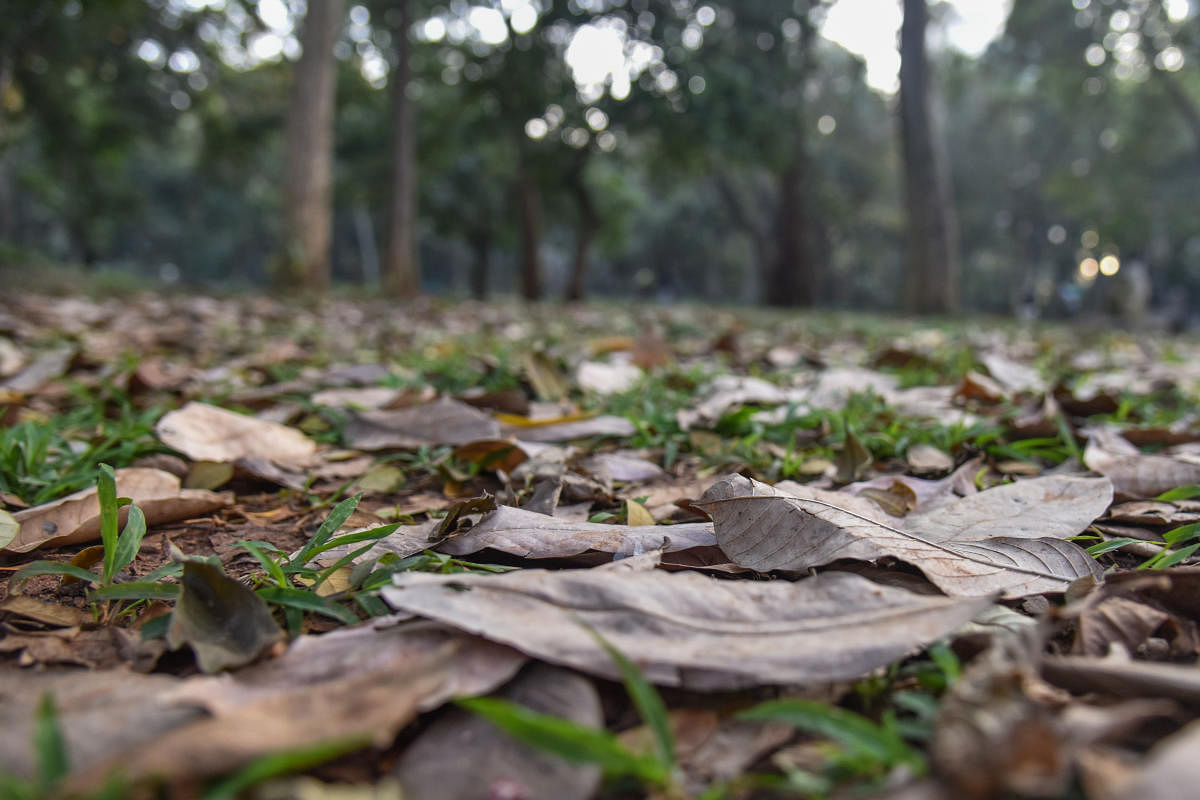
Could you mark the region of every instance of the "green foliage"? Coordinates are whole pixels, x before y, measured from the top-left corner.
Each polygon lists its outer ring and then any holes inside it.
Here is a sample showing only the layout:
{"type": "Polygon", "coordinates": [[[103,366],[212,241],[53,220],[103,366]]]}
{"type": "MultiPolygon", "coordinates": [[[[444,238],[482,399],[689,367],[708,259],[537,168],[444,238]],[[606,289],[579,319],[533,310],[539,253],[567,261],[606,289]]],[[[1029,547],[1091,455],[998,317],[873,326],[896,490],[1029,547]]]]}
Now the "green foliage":
{"type": "Polygon", "coordinates": [[[174,570],[169,570],[146,581],[119,585],[115,583],[118,575],[136,559],[146,530],[146,522],[143,512],[127,498],[117,498],[115,474],[111,466],[101,463],[96,479],[103,553],[101,572],[99,576],[81,567],[70,564],[41,560],[33,562],[15,573],[12,579],[18,585],[37,575],[57,575],[74,578],[96,586],[90,597],[94,604],[103,599],[147,599],[173,596],[174,591],[166,585],[159,585],[154,581],[174,570]],[[123,505],[129,508],[125,527],[120,530],[118,512],[123,505]]]}
{"type": "Polygon", "coordinates": [[[117,394],[115,413],[109,417],[103,402],[87,402],[74,410],[46,421],[27,421],[0,430],[0,490],[12,493],[31,505],[45,503],[89,486],[95,481],[96,471],[102,462],[119,467],[128,466],[142,456],[164,450],[153,436],[153,425],[162,412],[157,409],[140,412],[134,410],[126,397],[117,394]]]}

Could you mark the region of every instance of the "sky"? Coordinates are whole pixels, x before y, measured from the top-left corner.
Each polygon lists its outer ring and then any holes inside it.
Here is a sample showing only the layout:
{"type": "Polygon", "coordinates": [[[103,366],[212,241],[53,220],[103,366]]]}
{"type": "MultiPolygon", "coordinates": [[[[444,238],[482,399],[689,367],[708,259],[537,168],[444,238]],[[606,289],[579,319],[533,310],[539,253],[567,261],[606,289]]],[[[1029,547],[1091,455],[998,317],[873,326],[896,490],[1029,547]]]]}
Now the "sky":
{"type": "MultiPolygon", "coordinates": [[[[831,8],[821,29],[822,35],[863,58],[866,63],[866,82],[877,90],[892,93],[898,89],[900,60],[897,44],[902,19],[901,0],[839,0],[831,8]]],[[[1001,34],[1013,0],[950,0],[952,15],[947,21],[947,38],[952,46],[970,55],[980,55],[991,42],[1001,34]]]]}

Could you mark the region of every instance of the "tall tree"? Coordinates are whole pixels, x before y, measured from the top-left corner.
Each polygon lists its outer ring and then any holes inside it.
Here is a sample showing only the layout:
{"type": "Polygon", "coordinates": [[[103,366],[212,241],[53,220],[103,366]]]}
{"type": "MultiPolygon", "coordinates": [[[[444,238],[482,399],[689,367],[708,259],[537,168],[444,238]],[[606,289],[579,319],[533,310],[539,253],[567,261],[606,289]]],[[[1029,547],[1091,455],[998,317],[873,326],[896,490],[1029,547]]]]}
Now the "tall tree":
{"type": "Polygon", "coordinates": [[[301,38],[302,54],[295,67],[286,121],[286,158],[284,188],[284,251],[277,265],[275,278],[280,287],[322,290],[330,285],[333,200],[333,124],[335,100],[335,61],[333,50],[343,19],[343,0],[310,0],[301,38]]]}
{"type": "Polygon", "coordinates": [[[957,227],[944,148],[940,144],[931,109],[931,90],[925,38],[927,18],[926,0],[905,0],[901,39],[900,131],[902,142],[908,224],[905,281],[905,308],[913,313],[955,313],[961,308],[961,285],[957,227]]]}
{"type": "Polygon", "coordinates": [[[397,4],[397,23],[393,32],[397,61],[390,78],[392,110],[391,145],[391,181],[386,240],[382,271],[384,291],[392,297],[411,298],[420,292],[420,269],[417,248],[417,191],[415,129],[411,104],[408,93],[411,76],[411,42],[409,31],[411,24],[411,0],[400,0],[397,4]]]}

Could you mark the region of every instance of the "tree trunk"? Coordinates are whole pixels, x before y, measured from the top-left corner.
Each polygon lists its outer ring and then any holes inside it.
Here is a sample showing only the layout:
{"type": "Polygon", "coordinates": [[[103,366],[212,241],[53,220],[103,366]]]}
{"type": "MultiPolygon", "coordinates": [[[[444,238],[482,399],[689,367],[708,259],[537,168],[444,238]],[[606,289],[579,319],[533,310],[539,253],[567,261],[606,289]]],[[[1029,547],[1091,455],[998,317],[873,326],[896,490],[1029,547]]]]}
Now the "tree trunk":
{"type": "Polygon", "coordinates": [[[801,133],[802,125],[798,125],[793,135],[795,139],[792,162],[779,175],[779,196],[777,240],[778,244],[776,257],[770,268],[765,293],[767,303],[774,306],[797,307],[809,306],[813,303],[812,280],[814,269],[811,246],[809,211],[804,192],[806,167],[805,143],[801,133]]]}
{"type": "Polygon", "coordinates": [[[913,313],[956,313],[961,307],[960,270],[957,229],[945,156],[934,129],[930,99],[930,85],[925,43],[927,13],[926,0],[904,0],[904,17],[901,35],[901,56],[900,123],[905,175],[905,196],[908,218],[905,282],[905,309],[913,313]]]}
{"type": "Polygon", "coordinates": [[[477,229],[471,233],[469,240],[474,256],[469,277],[471,296],[477,300],[486,300],[488,295],[488,280],[490,271],[491,253],[493,237],[491,231],[486,229],[477,229]]]}
{"type": "Polygon", "coordinates": [[[518,201],[520,246],[521,252],[521,284],[522,296],[529,300],[538,300],[541,296],[541,276],[542,272],[540,254],[541,222],[540,196],[535,177],[530,168],[523,143],[518,143],[518,159],[516,183],[516,190],[518,201]]]}
{"type": "Polygon", "coordinates": [[[579,218],[572,269],[565,297],[569,301],[583,300],[585,291],[586,274],[588,270],[592,245],[600,229],[600,218],[589,190],[584,180],[583,174],[588,160],[587,151],[581,151],[580,156],[566,177],[566,183],[575,200],[579,218]]]}
{"type": "Polygon", "coordinates": [[[331,276],[330,248],[332,235],[333,144],[333,124],[335,97],[335,63],[333,49],[342,22],[343,0],[310,0],[301,38],[302,54],[294,69],[291,96],[286,118],[286,159],[284,189],[284,251],[277,265],[275,281],[282,288],[296,288],[320,291],[329,287],[331,276]]]}
{"type": "Polygon", "coordinates": [[[387,238],[382,271],[384,291],[389,297],[410,298],[420,293],[420,273],[416,237],[416,184],[415,127],[413,123],[412,108],[407,92],[411,77],[409,28],[411,23],[410,0],[398,0],[399,21],[393,34],[397,44],[397,64],[391,75],[392,107],[391,156],[391,193],[388,216],[387,238]]]}

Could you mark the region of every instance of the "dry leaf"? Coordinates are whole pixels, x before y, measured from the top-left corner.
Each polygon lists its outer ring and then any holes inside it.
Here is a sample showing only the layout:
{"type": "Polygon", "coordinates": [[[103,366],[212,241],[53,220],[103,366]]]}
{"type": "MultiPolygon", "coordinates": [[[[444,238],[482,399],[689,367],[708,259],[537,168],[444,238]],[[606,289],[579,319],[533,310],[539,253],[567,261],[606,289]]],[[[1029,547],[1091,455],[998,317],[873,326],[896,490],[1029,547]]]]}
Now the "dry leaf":
{"type": "Polygon", "coordinates": [[[1151,751],[1138,775],[1130,782],[1120,787],[1120,796],[1129,800],[1177,800],[1190,795],[1200,783],[1200,758],[1196,758],[1200,750],[1200,722],[1193,722],[1181,730],[1159,742],[1151,751]]]}
{"type": "Polygon", "coordinates": [[[242,459],[265,459],[282,468],[296,469],[314,464],[316,444],[300,431],[290,427],[240,414],[193,400],[181,409],[165,414],[154,427],[163,443],[196,461],[212,461],[232,463],[242,459]]]}
{"type": "Polygon", "coordinates": [[[948,472],[954,468],[954,458],[933,446],[919,443],[909,447],[905,454],[906,460],[912,470],[918,473],[927,473],[948,472]]]}
{"type": "Polygon", "coordinates": [[[470,529],[441,543],[437,550],[454,555],[465,555],[485,549],[494,549],[524,558],[565,558],[591,552],[625,555],[635,555],[665,547],[666,553],[717,545],[711,523],[695,523],[666,526],[642,525],[616,525],[569,521],[519,508],[501,506],[470,529]]]}
{"type": "Polygon", "coordinates": [[[1075,535],[1108,505],[1097,500],[1108,491],[1106,480],[1073,478],[1037,479],[994,489],[938,507],[926,515],[908,515],[901,530],[859,497],[800,487],[794,496],[736,474],[715,483],[696,504],[713,516],[718,543],[734,563],[759,571],[810,569],[842,559],[873,561],[889,555],[916,566],[943,591],[958,596],[980,596],[1000,592],[1009,597],[1064,590],[1071,581],[1087,575],[1101,575],[1102,569],[1082,548],[1056,537],[1075,535]]]}
{"type": "Polygon", "coordinates": [[[1118,435],[1108,430],[1096,430],[1091,433],[1084,455],[1085,464],[1091,469],[1110,478],[1116,490],[1128,495],[1140,497],[1153,497],[1176,487],[1200,483],[1200,465],[1194,464],[1164,455],[1144,455],[1134,446],[1118,435]]]}
{"type": "MultiPolygon", "coordinates": [[[[434,709],[452,697],[485,693],[509,679],[526,660],[520,654],[495,644],[429,624],[397,625],[396,620],[383,618],[355,627],[341,629],[319,636],[300,636],[281,657],[231,673],[177,680],[138,698],[160,720],[167,710],[176,710],[175,724],[140,725],[132,720],[115,742],[92,742],[88,759],[77,756],[71,707],[63,703],[63,729],[68,732],[73,773],[65,788],[73,790],[97,786],[114,767],[130,779],[166,774],[175,779],[201,778],[226,773],[267,753],[304,748],[323,742],[346,740],[385,746],[420,712],[434,709]],[[210,716],[197,716],[197,705],[206,709],[210,716]]],[[[104,696],[88,698],[91,713],[111,717],[123,709],[104,696]]],[[[119,731],[105,732],[92,723],[101,741],[119,731]]],[[[28,740],[28,721],[15,732],[28,740]]],[[[118,685],[117,700],[128,696],[118,685]]]]}
{"type": "Polygon", "coordinates": [[[617,363],[588,361],[581,363],[577,369],[575,379],[580,389],[602,395],[607,395],[625,392],[634,388],[644,375],[642,369],[635,364],[618,362],[617,363]]]}
{"type": "MultiPolygon", "coordinates": [[[[558,800],[587,800],[595,794],[602,776],[598,766],[573,764],[519,742],[479,716],[460,709],[449,709],[405,749],[393,772],[400,780],[407,800],[514,798],[554,798],[558,800]]],[[[496,695],[539,713],[550,715],[590,728],[603,728],[604,718],[599,696],[589,680],[569,671],[546,664],[532,664],[496,695]]]]}
{"type": "Polygon", "coordinates": [[[584,419],[546,424],[538,424],[526,426],[509,426],[506,430],[506,434],[519,436],[520,441],[534,443],[561,442],[594,437],[623,437],[632,436],[636,431],[635,425],[626,418],[608,415],[603,415],[584,419]]]}
{"type": "MultiPolygon", "coordinates": [[[[12,516],[20,523],[21,531],[4,549],[10,552],[25,552],[42,547],[58,547],[95,541],[100,538],[99,504],[94,486],[52,502],[21,511],[12,516]]],[[[131,467],[115,470],[117,495],[131,498],[142,510],[150,527],[174,521],[196,517],[231,504],[234,497],[228,493],[219,494],[199,489],[180,489],[180,478],[161,470],[131,467]]],[[[122,507],[120,517],[122,526],[128,511],[122,507]]]]}
{"type": "Polygon", "coordinates": [[[480,440],[500,439],[500,425],[489,415],[471,406],[444,396],[435,402],[404,409],[352,412],[343,430],[343,439],[347,446],[365,450],[396,448],[415,449],[423,445],[459,445],[480,440]]]}
{"type": "Polygon", "coordinates": [[[880,585],[848,573],[831,572],[794,583],[717,580],[694,572],[668,573],[654,569],[658,553],[638,556],[588,570],[522,570],[496,575],[403,573],[395,576],[396,586],[383,589],[383,597],[394,608],[434,619],[518,648],[535,657],[611,679],[619,677],[610,657],[580,622],[590,625],[643,670],[651,682],[708,691],[765,685],[856,679],[952,631],[988,604],[987,600],[922,596],[880,585]]]}

